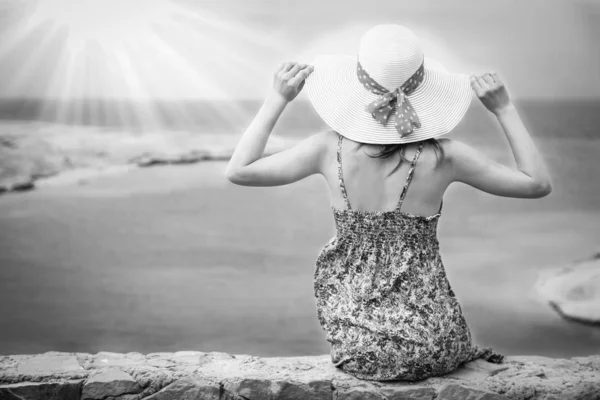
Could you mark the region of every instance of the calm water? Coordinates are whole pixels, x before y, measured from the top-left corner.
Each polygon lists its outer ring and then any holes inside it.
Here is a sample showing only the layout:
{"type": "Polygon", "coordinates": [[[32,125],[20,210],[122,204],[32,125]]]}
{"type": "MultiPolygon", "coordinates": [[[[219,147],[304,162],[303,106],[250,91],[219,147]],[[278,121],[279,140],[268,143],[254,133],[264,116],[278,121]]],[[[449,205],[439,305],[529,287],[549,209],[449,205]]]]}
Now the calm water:
{"type": "MultiPolygon", "coordinates": [[[[225,162],[212,162],[189,166],[140,169],[124,175],[100,178],[86,185],[42,190],[0,198],[0,354],[44,352],[48,350],[94,352],[213,350],[269,356],[325,354],[330,348],[317,322],[312,283],[315,259],[322,245],[335,233],[324,182],[314,176],[294,185],[272,188],[246,188],[233,185],[222,179],[225,162]]],[[[554,177],[554,193],[544,199],[522,200],[493,197],[456,183],[446,194],[439,232],[443,263],[477,342],[509,354],[533,354],[553,356],[574,356],[600,352],[600,329],[563,321],[530,292],[539,271],[590,255],[599,250],[600,224],[600,180],[597,173],[600,140],[594,138],[600,107],[575,105],[559,114],[553,104],[533,104],[527,109],[526,120],[536,131],[536,142],[545,155],[554,177]]],[[[475,112],[453,135],[475,145],[499,160],[510,160],[504,137],[498,134],[495,122],[475,112]]],[[[289,127],[298,135],[298,114],[291,113],[278,129],[289,127]]],[[[314,118],[306,125],[317,126],[314,118]]]]}

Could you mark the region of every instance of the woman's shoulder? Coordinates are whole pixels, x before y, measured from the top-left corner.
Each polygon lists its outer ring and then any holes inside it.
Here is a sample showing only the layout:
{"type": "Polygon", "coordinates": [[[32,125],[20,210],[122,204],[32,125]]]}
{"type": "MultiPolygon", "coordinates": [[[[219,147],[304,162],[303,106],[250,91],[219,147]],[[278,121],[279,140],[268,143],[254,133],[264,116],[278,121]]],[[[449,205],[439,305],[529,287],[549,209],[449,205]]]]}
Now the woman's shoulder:
{"type": "Polygon", "coordinates": [[[424,164],[429,165],[431,169],[439,172],[441,171],[451,180],[460,180],[463,175],[472,173],[474,169],[481,165],[482,158],[484,158],[481,152],[460,140],[445,137],[426,140],[426,145],[423,153],[423,157],[424,164]]]}
{"type": "Polygon", "coordinates": [[[340,135],[336,131],[328,129],[314,134],[314,138],[317,143],[322,150],[325,149],[327,154],[330,151],[336,151],[340,135]]]}
{"type": "Polygon", "coordinates": [[[323,130],[313,134],[301,141],[301,143],[297,145],[298,148],[302,148],[306,153],[310,155],[319,166],[319,172],[322,173],[328,169],[332,158],[332,153],[336,152],[338,137],[337,132],[330,130],[323,130]]]}
{"type": "Polygon", "coordinates": [[[334,130],[330,129],[328,129],[321,132],[319,133],[322,139],[323,140],[327,143],[332,144],[330,143],[335,143],[339,140],[340,134],[334,130]]]}
{"type": "Polygon", "coordinates": [[[439,145],[443,148],[445,161],[447,170],[451,172],[453,180],[464,181],[470,177],[480,174],[484,171],[489,171],[496,166],[495,162],[481,151],[462,141],[448,138],[438,139],[439,145]]]}
{"type": "Polygon", "coordinates": [[[307,149],[314,153],[328,153],[330,149],[334,148],[336,146],[338,138],[338,134],[334,131],[330,130],[324,130],[312,134],[301,141],[300,142],[300,146],[307,149]]]}
{"type": "Polygon", "coordinates": [[[452,164],[468,158],[478,151],[464,142],[456,139],[448,138],[440,138],[436,140],[439,145],[444,153],[444,158],[447,163],[452,164]]]}

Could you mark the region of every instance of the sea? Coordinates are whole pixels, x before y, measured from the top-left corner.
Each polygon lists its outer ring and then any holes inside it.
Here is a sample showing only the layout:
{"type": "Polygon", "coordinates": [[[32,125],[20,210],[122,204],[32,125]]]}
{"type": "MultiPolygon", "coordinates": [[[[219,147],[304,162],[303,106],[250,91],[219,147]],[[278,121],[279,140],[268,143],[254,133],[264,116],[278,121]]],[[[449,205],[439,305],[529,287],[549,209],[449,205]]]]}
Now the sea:
{"type": "MultiPolygon", "coordinates": [[[[317,175],[291,185],[267,188],[250,188],[233,185],[224,178],[225,161],[209,161],[192,165],[143,168],[91,180],[87,183],[0,195],[0,354],[26,354],[54,351],[95,353],[101,351],[145,353],[182,350],[215,351],[271,357],[326,354],[331,349],[317,320],[313,286],[314,262],[321,248],[335,233],[326,185],[317,175]]],[[[438,232],[442,257],[448,277],[473,334],[473,341],[506,354],[570,357],[600,353],[600,328],[564,320],[536,295],[534,287],[540,273],[568,265],[600,251],[600,99],[555,100],[523,99],[516,104],[552,174],[554,192],[541,199],[516,199],[492,196],[456,182],[446,191],[438,232]]],[[[154,132],[187,131],[194,135],[230,135],[238,138],[261,106],[261,100],[229,101],[200,100],[137,102],[126,100],[76,100],[6,99],[0,101],[0,125],[16,122],[80,127],[84,139],[87,127],[96,126],[121,130],[124,135],[154,132]]],[[[466,117],[449,136],[467,142],[501,163],[515,164],[498,122],[475,100],[466,117]]],[[[275,128],[275,135],[302,138],[327,128],[305,100],[292,101],[275,128]]]]}

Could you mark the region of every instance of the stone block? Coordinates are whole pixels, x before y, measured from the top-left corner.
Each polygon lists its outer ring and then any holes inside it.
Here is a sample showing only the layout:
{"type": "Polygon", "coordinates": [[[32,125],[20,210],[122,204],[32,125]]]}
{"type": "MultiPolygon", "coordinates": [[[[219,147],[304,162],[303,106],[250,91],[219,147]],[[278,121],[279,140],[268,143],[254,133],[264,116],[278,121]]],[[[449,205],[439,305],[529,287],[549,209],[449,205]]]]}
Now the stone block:
{"type": "Polygon", "coordinates": [[[386,397],[371,388],[357,386],[355,387],[350,387],[338,388],[334,396],[335,400],[386,400],[386,397]]]}
{"type": "Polygon", "coordinates": [[[259,379],[243,379],[243,380],[235,382],[228,381],[224,382],[224,389],[229,392],[245,397],[249,398],[272,399],[274,394],[271,388],[271,381],[259,379]]]}
{"type": "Polygon", "coordinates": [[[140,385],[126,372],[116,369],[109,368],[104,370],[88,379],[83,388],[82,396],[82,400],[93,399],[103,399],[109,396],[119,396],[124,394],[139,393],[142,389],[140,385]]]}
{"type": "Polygon", "coordinates": [[[455,384],[449,384],[443,386],[440,390],[436,399],[437,400],[509,400],[509,398],[505,396],[493,393],[483,391],[455,384]]]}
{"type": "Polygon", "coordinates": [[[465,382],[482,380],[489,376],[493,376],[501,372],[508,370],[509,366],[506,364],[497,364],[488,362],[484,360],[479,359],[462,365],[454,371],[443,376],[444,378],[461,380],[465,382]]]}
{"type": "Polygon", "coordinates": [[[381,388],[381,391],[385,396],[387,400],[433,400],[436,394],[435,389],[427,387],[417,387],[419,386],[411,387],[385,387],[385,386],[381,388]]]}
{"type": "Polygon", "coordinates": [[[64,382],[26,382],[4,385],[0,385],[0,400],[80,400],[80,396],[83,380],[69,380],[64,382]]]}
{"type": "Polygon", "coordinates": [[[183,363],[193,365],[200,365],[200,358],[206,354],[198,351],[179,351],[174,353],[171,357],[172,360],[178,363],[183,363]]]}
{"type": "Polygon", "coordinates": [[[17,372],[20,374],[32,376],[50,376],[54,374],[84,373],[84,369],[80,365],[75,355],[65,355],[41,354],[30,358],[23,359],[18,363],[17,372]]]}
{"type": "Polygon", "coordinates": [[[93,360],[90,364],[90,367],[97,368],[101,368],[115,366],[125,366],[146,365],[146,357],[139,353],[129,353],[125,354],[109,352],[99,352],[93,356],[93,360]]]}
{"type": "Polygon", "coordinates": [[[218,382],[212,382],[201,376],[190,376],[178,380],[165,387],[158,392],[144,399],[145,400],[195,400],[199,399],[206,400],[220,400],[220,386],[218,382]]]}
{"type": "Polygon", "coordinates": [[[258,379],[248,378],[237,381],[225,381],[223,384],[224,389],[228,392],[235,395],[250,399],[273,400],[277,399],[296,400],[304,399],[325,400],[331,400],[332,396],[332,390],[330,381],[315,381],[307,383],[292,380],[278,381],[274,381],[263,379],[258,379]]]}

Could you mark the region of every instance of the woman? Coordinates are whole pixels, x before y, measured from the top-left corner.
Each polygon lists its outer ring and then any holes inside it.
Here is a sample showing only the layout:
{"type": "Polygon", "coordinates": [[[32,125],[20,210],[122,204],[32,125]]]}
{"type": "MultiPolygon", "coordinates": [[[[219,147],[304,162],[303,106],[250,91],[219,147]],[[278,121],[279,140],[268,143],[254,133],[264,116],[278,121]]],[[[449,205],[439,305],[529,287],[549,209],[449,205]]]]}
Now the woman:
{"type": "Polygon", "coordinates": [[[274,77],[274,88],[241,139],[226,170],[226,177],[234,184],[252,186],[273,186],[290,184],[313,174],[321,174],[328,183],[337,233],[323,248],[317,258],[314,285],[318,319],[331,345],[331,359],[335,366],[359,379],[372,380],[419,380],[448,373],[463,363],[479,358],[495,363],[503,362],[503,355],[474,344],[460,306],[449,284],[440,255],[436,230],[444,193],[452,182],[462,182],[493,195],[523,198],[539,198],[550,194],[551,183],[543,161],[509,97],[506,88],[496,73],[470,76],[449,73],[434,61],[424,57],[418,39],[410,30],[398,25],[377,25],[361,37],[358,56],[322,56],[311,65],[292,63],[281,64],[274,77]],[[451,131],[465,114],[474,92],[500,123],[511,147],[517,167],[511,168],[498,164],[468,145],[455,140],[436,138],[451,131]],[[332,130],[313,135],[289,149],[266,157],[262,156],[269,134],[286,105],[298,95],[306,83],[312,105],[332,130]]]}

